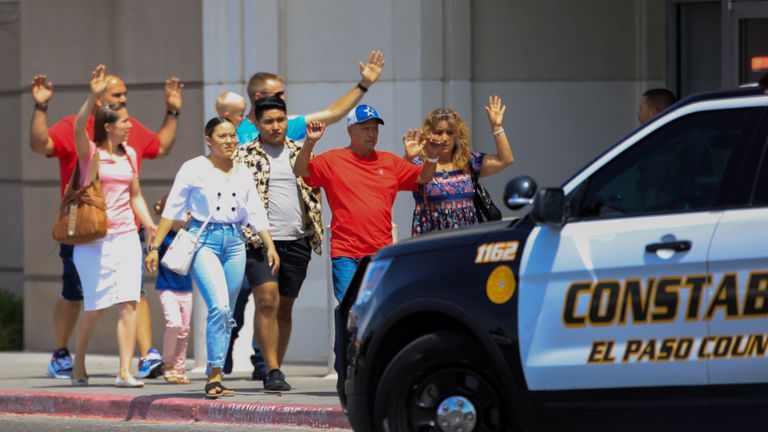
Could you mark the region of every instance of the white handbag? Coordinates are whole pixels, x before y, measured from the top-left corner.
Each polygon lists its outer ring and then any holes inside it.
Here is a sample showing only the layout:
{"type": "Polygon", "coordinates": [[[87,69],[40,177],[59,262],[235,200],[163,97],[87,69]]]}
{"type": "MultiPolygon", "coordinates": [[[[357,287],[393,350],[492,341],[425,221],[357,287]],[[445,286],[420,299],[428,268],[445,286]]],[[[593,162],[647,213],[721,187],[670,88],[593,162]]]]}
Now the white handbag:
{"type": "Polygon", "coordinates": [[[185,277],[189,272],[190,267],[196,251],[200,236],[206,227],[212,215],[209,215],[200,228],[195,236],[184,229],[180,229],[177,233],[174,239],[161,260],[161,264],[170,270],[185,277]]]}

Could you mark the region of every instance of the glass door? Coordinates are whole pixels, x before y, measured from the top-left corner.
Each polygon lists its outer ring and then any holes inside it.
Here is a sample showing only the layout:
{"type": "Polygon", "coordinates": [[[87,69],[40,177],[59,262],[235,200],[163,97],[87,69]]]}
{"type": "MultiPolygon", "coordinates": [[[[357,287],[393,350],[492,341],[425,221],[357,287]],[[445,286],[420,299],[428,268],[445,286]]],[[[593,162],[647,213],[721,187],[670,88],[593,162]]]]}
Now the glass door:
{"type": "Polygon", "coordinates": [[[768,72],[768,1],[727,1],[724,6],[727,13],[723,20],[724,34],[728,41],[724,48],[724,74],[723,85],[728,87],[757,82],[768,72]]]}

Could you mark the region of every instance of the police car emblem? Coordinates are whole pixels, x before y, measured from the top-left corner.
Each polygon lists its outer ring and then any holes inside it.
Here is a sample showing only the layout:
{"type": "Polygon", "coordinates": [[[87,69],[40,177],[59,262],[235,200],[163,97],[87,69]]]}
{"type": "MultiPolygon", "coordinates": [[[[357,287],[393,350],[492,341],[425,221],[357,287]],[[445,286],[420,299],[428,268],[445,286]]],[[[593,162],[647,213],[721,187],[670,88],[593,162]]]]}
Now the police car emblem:
{"type": "Polygon", "coordinates": [[[486,284],[486,293],[489,300],[496,304],[503,304],[510,300],[514,293],[516,288],[516,283],[513,272],[509,266],[505,265],[500,265],[491,272],[486,284]]]}

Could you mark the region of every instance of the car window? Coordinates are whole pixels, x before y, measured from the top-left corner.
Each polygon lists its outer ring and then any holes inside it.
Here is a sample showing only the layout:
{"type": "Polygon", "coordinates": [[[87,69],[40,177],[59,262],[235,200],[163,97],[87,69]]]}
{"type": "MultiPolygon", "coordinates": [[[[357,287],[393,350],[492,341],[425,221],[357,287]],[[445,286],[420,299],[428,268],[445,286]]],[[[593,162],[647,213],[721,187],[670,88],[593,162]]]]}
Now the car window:
{"type": "Polygon", "coordinates": [[[616,157],[595,173],[571,194],[574,201],[571,205],[572,215],[577,219],[620,217],[647,214],[703,210],[717,208],[723,205],[738,205],[725,180],[728,173],[737,173],[752,139],[762,108],[744,108],[701,112],[688,115],[663,126],[616,157]]]}
{"type": "Polygon", "coordinates": [[[760,165],[760,169],[756,183],[755,194],[753,202],[754,206],[768,206],[768,151],[762,155],[762,161],[760,165]]]}

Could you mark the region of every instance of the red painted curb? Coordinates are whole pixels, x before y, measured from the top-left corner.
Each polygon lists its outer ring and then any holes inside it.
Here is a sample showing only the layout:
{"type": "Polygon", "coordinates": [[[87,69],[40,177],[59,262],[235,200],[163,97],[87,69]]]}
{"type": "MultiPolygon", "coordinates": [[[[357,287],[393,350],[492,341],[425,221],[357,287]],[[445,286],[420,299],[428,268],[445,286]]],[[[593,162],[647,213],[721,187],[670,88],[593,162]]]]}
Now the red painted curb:
{"type": "Polygon", "coordinates": [[[170,422],[177,421],[190,422],[188,421],[228,424],[269,424],[304,427],[319,429],[351,428],[341,408],[335,406],[271,404],[260,403],[226,402],[221,399],[213,400],[166,397],[159,395],[138,396],[102,394],[78,394],[54,392],[37,392],[4,390],[0,395],[0,413],[10,414],[108,418],[115,419],[170,422]]]}

